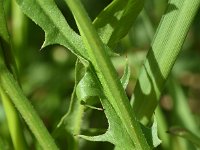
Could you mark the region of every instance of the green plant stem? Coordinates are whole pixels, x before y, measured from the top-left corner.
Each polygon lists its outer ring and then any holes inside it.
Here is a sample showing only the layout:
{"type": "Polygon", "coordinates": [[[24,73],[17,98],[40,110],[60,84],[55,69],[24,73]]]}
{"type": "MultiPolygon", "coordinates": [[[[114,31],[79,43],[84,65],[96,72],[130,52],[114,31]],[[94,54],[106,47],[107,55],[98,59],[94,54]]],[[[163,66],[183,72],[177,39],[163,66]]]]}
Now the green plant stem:
{"type": "MultiPolygon", "coordinates": [[[[0,84],[0,95],[4,108],[7,118],[8,125],[12,141],[15,149],[18,150],[26,150],[27,148],[27,144],[24,137],[22,128],[19,116],[17,111],[13,104],[8,96],[2,88],[0,84]]],[[[0,42],[0,66],[4,65],[5,67],[4,60],[2,51],[2,45],[3,45],[1,41],[0,42]]],[[[7,49],[4,51],[9,51],[9,49],[7,49]]],[[[0,73],[1,75],[1,70],[0,73]]]]}
{"type": "Polygon", "coordinates": [[[10,98],[16,107],[18,111],[19,111],[26,122],[35,136],[39,143],[42,147],[43,149],[47,149],[56,150],[58,149],[52,138],[41,120],[37,114],[33,107],[29,102],[28,100],[24,95],[21,89],[16,81],[12,75],[6,68],[6,67],[1,65],[0,68],[0,73],[1,71],[0,78],[0,84],[2,88],[3,88],[5,92],[10,98]]]}
{"type": "Polygon", "coordinates": [[[3,104],[6,116],[9,128],[12,140],[15,150],[26,150],[28,148],[23,135],[23,132],[19,118],[19,117],[16,110],[13,105],[10,99],[1,87],[0,85],[0,92],[2,103],[3,104]]]}
{"type": "Polygon", "coordinates": [[[104,92],[104,93],[111,104],[122,121],[127,131],[135,146],[135,149],[140,150],[146,150],[150,149],[143,134],[139,124],[136,119],[133,112],[128,99],[123,88],[117,75],[117,73],[112,64],[104,48],[104,46],[98,35],[95,30],[95,29],[92,25],[92,23],[79,0],[65,0],[74,15],[76,20],[82,37],[86,46],[90,59],[90,60],[94,67],[97,75],[102,85],[104,92]]]}
{"type": "MultiPolygon", "coordinates": [[[[15,150],[25,150],[27,149],[27,145],[23,132],[19,116],[17,111],[10,99],[0,85],[0,95],[5,112],[7,119],[9,129],[11,137],[15,150]]],[[[7,28],[3,5],[4,4],[2,0],[0,0],[0,18],[1,22],[0,29],[0,65],[5,65],[5,61],[7,64],[7,66],[14,75],[17,76],[16,66],[12,52],[9,44],[10,42],[9,36],[7,28]]]]}
{"type": "Polygon", "coordinates": [[[149,122],[157,105],[160,96],[165,84],[165,82],[177,58],[186,37],[191,24],[194,17],[196,13],[199,8],[200,2],[199,0],[184,0],[186,1],[181,0],[177,1],[178,0],[170,0],[168,10],[163,19],[160,25],[156,35],[153,42],[152,47],[149,52],[137,82],[132,100],[134,99],[133,107],[135,112],[136,112],[137,118],[145,124],[149,122]]]}

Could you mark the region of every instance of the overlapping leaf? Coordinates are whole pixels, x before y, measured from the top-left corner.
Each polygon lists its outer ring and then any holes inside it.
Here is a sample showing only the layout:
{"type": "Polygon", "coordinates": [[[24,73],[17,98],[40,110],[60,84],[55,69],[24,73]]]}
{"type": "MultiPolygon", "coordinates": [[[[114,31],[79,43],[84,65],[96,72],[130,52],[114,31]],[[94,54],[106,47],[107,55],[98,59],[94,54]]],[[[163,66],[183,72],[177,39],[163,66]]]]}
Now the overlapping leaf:
{"type": "Polygon", "coordinates": [[[120,80],[124,89],[126,89],[127,85],[128,85],[131,73],[130,66],[129,66],[127,61],[126,60],[126,64],[123,75],[120,80]]]}
{"type": "Polygon", "coordinates": [[[57,126],[56,130],[54,132],[54,137],[56,138],[63,134],[64,133],[69,134],[71,143],[70,141],[68,144],[68,149],[72,149],[74,150],[78,149],[78,144],[77,137],[74,137],[74,135],[79,135],[81,131],[82,117],[83,119],[84,111],[85,107],[81,104],[80,100],[78,100],[76,93],[77,86],[78,84],[82,79],[85,74],[86,70],[86,68],[78,59],[75,66],[75,84],[74,89],[72,94],[69,108],[67,112],[62,118],[57,126]]]}
{"type": "MultiPolygon", "coordinates": [[[[77,91],[76,91],[79,98],[79,102],[80,100],[84,100],[86,101],[92,97],[96,97],[100,98],[102,105],[105,110],[104,111],[108,120],[109,127],[105,134],[91,137],[93,136],[78,135],[81,137],[88,140],[95,141],[107,141],[114,144],[117,150],[118,149],[124,149],[123,144],[124,143],[126,143],[126,149],[128,150],[133,148],[134,146],[133,142],[130,139],[128,135],[127,137],[127,132],[125,128],[124,128],[120,119],[116,114],[116,113],[112,106],[103,94],[101,86],[96,76],[92,72],[91,68],[89,68],[85,75],[79,83],[77,87],[77,91]]],[[[128,67],[126,67],[125,72],[123,77],[123,81],[128,81],[129,78],[128,67]]],[[[124,87],[126,87],[126,82],[124,82],[124,87]]]]}
{"type": "MultiPolygon", "coordinates": [[[[64,126],[65,129],[71,133],[71,134],[76,135],[80,134],[81,129],[77,132],[76,127],[80,126],[79,122],[82,122],[83,111],[84,109],[84,105],[81,105],[81,101],[85,101],[85,102],[90,104],[94,104],[96,99],[102,98],[102,103],[104,109],[105,107],[105,113],[108,119],[109,127],[106,133],[105,134],[93,137],[81,135],[79,136],[88,140],[95,141],[107,141],[112,143],[115,144],[118,149],[122,148],[123,143],[128,141],[127,150],[134,146],[133,145],[133,144],[126,132],[127,132],[123,126],[121,121],[119,117],[117,116],[115,111],[111,105],[104,97],[102,93],[103,93],[99,82],[97,78],[90,67],[89,66],[86,68],[78,62],[76,65],[76,83],[75,88],[76,96],[74,92],[72,98],[72,99],[69,111],[68,112],[63,118],[58,127],[64,126]],[[88,100],[92,101],[94,102],[88,102],[88,100]],[[123,129],[123,131],[118,129],[123,129]]],[[[124,89],[126,86],[129,80],[130,75],[130,71],[127,62],[125,67],[124,74],[121,81],[123,85],[124,89]]]]}
{"type": "Polygon", "coordinates": [[[140,12],[143,7],[144,3],[144,0],[113,0],[113,2],[104,9],[96,18],[93,22],[100,36],[104,43],[105,43],[110,47],[111,47],[115,46],[117,42],[119,42],[120,39],[126,35],[132,26],[136,18],[140,12]]]}
{"type": "MultiPolygon", "coordinates": [[[[96,79],[95,75],[88,71],[79,83],[77,87],[77,95],[79,95],[79,100],[83,100],[87,101],[90,97],[99,97],[101,101],[102,105],[104,109],[104,112],[108,120],[109,127],[105,133],[101,135],[93,136],[80,135],[78,136],[91,141],[106,141],[114,144],[115,145],[115,149],[119,150],[123,149],[124,150],[128,150],[133,149],[134,145],[133,141],[130,139],[128,134],[126,130],[123,126],[121,120],[110,103],[109,102],[105,97],[103,94],[100,84],[98,84],[98,80],[96,79]],[[126,143],[126,146],[124,146],[124,143],[126,143]],[[85,90],[83,90],[83,86],[85,90]]],[[[141,125],[144,133],[147,139],[152,148],[157,146],[161,143],[157,135],[157,125],[156,120],[151,128],[148,128],[141,125]]],[[[124,72],[124,74],[121,80],[123,87],[126,88],[130,75],[130,71],[128,66],[127,63],[124,72]]]]}
{"type": "MultiPolygon", "coordinates": [[[[83,45],[79,35],[78,35],[70,28],[62,14],[56,5],[53,0],[44,1],[36,0],[17,0],[18,3],[26,15],[27,15],[42,28],[45,32],[45,41],[42,47],[52,44],[59,44],[64,46],[69,49],[80,58],[81,57],[88,59],[88,56],[83,45]]],[[[88,70],[84,73],[86,73],[77,85],[81,90],[76,89],[78,99],[86,100],[91,97],[98,96],[101,100],[101,102],[105,110],[105,113],[108,119],[109,127],[105,134],[93,137],[81,136],[89,140],[98,141],[108,141],[116,145],[116,149],[124,149],[124,143],[126,143],[126,150],[133,149],[135,143],[130,138],[126,128],[122,125],[124,124],[116,111],[111,104],[105,97],[102,93],[101,85],[99,84],[99,80],[96,79],[96,75],[92,74],[92,70],[88,70]],[[85,94],[83,91],[83,86],[85,90],[85,94]],[[93,80],[89,80],[90,77],[93,80]]],[[[94,23],[98,31],[100,36],[106,45],[107,43],[109,47],[112,47],[128,32],[134,21],[136,17],[142,8],[144,1],[134,0],[125,1],[119,0],[115,0],[98,16],[94,23]]],[[[77,99],[73,99],[71,106],[66,118],[67,118],[65,126],[69,129],[71,128],[72,135],[75,133],[75,129],[67,123],[73,123],[73,125],[81,122],[83,112],[76,114],[79,110],[84,110],[80,107],[76,110],[77,103],[77,99]],[[78,119],[71,118],[73,115],[78,119]],[[70,121],[74,119],[74,121],[70,121]]],[[[123,80],[124,84],[128,83],[129,70],[127,67],[123,80]]],[[[80,124],[77,124],[77,134],[80,130],[80,124]]]]}
{"type": "Polygon", "coordinates": [[[67,22],[61,12],[58,8],[53,0],[16,0],[19,5],[20,6],[22,11],[29,17],[45,31],[45,41],[42,47],[43,47],[54,44],[59,44],[64,46],[70,50],[79,57],[83,57],[87,59],[87,54],[83,46],[82,41],[79,35],[74,32],[69,26],[67,22]]]}
{"type": "Polygon", "coordinates": [[[166,80],[169,75],[174,64],[180,52],[186,36],[189,30],[194,17],[198,10],[200,5],[200,0],[169,0],[168,7],[166,13],[164,14],[160,24],[153,41],[152,46],[148,53],[147,57],[137,81],[133,97],[134,101],[133,107],[137,114],[138,119],[145,123],[149,121],[157,105],[157,101],[158,101],[165,84],[166,80]]]}
{"type": "MultiPolygon", "coordinates": [[[[29,17],[45,31],[45,41],[42,48],[49,45],[55,44],[59,44],[64,46],[70,50],[79,57],[83,57],[89,59],[84,47],[80,36],[73,31],[69,26],[67,22],[61,12],[58,8],[53,0],[44,1],[36,0],[16,0],[19,5],[24,13],[29,17]]],[[[106,8],[105,8],[95,20],[94,23],[103,41],[110,46],[116,44],[122,37],[126,35],[133,23],[133,22],[139,13],[142,8],[144,1],[135,0],[123,1],[119,0],[115,0],[106,8]]],[[[107,52],[111,50],[107,48],[107,52]]]]}

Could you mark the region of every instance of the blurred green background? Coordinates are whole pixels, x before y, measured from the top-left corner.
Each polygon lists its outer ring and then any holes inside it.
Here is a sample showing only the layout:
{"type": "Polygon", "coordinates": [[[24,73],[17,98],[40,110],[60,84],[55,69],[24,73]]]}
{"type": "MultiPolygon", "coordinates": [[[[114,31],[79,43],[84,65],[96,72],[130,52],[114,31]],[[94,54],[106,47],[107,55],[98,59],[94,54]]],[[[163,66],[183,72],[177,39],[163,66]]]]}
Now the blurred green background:
{"type": "MultiPolygon", "coordinates": [[[[25,94],[34,106],[50,132],[52,132],[62,116],[66,113],[69,106],[71,94],[73,90],[74,82],[74,69],[76,57],[63,47],[57,45],[49,46],[41,50],[42,43],[44,42],[44,33],[42,29],[25,16],[21,12],[15,2],[10,0],[5,0],[5,6],[9,29],[12,40],[14,53],[16,57],[20,80],[25,94]]],[[[187,128],[193,132],[200,126],[200,11],[199,11],[189,32],[181,53],[175,65],[171,75],[170,80],[167,84],[160,101],[159,108],[155,113],[157,118],[159,134],[163,142],[157,149],[163,150],[172,149],[176,150],[179,149],[184,150],[195,149],[193,144],[186,142],[181,138],[165,133],[169,128],[175,126],[179,126],[187,128]]],[[[123,38],[115,49],[122,56],[113,58],[113,62],[121,77],[125,65],[124,62],[127,56],[131,71],[131,78],[127,90],[129,98],[134,90],[135,83],[144,59],[149,48],[157,27],[167,6],[168,0],[153,0],[146,1],[144,10],[143,10],[127,36],[123,38]]],[[[2,104],[0,103],[0,140],[4,145],[6,149],[12,149],[12,145],[2,104]]],[[[92,20],[96,17],[101,10],[111,2],[111,0],[82,0],[92,20]]],[[[90,123],[84,126],[94,128],[98,127],[103,128],[107,128],[107,122],[103,113],[95,110],[90,110],[85,117],[90,119],[90,123]]],[[[71,27],[78,33],[78,31],[72,15],[63,1],[55,0],[58,6],[66,18],[71,27]]],[[[113,145],[106,143],[98,143],[82,141],[81,145],[82,149],[103,149],[108,150],[113,149],[113,145]]],[[[28,142],[34,145],[30,134],[26,127],[24,130],[28,142]]],[[[198,132],[195,133],[200,136],[198,132]]],[[[63,143],[63,149],[65,148],[63,143]]]]}

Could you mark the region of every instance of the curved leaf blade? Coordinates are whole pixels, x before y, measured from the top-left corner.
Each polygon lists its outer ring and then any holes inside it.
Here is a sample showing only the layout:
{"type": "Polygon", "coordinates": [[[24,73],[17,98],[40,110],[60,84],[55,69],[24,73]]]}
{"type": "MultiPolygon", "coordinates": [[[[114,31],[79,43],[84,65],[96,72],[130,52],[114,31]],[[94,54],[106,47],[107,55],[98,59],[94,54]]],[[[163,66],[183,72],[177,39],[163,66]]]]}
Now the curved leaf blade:
{"type": "Polygon", "coordinates": [[[120,80],[124,89],[126,89],[127,85],[128,85],[131,74],[131,69],[126,59],[126,63],[123,75],[120,80]]]}
{"type": "Polygon", "coordinates": [[[66,47],[67,48],[72,52],[79,57],[82,57],[87,58],[87,53],[84,48],[80,36],[73,31],[69,26],[61,12],[58,8],[53,0],[16,0],[19,5],[20,6],[22,11],[29,17],[45,31],[45,41],[42,47],[43,48],[46,46],[54,44],[59,44],[66,47]]]}
{"type": "Polygon", "coordinates": [[[200,0],[172,0],[168,2],[168,7],[165,14],[162,19],[159,26],[146,59],[142,68],[141,69],[140,74],[137,80],[134,92],[132,96],[133,105],[133,109],[135,110],[138,119],[142,121],[145,125],[150,121],[164,87],[167,79],[182,48],[182,46],[189,30],[192,22],[200,6],[200,0]]]}
{"type": "Polygon", "coordinates": [[[115,0],[103,10],[97,17],[94,21],[93,23],[97,30],[104,43],[105,43],[110,47],[114,47],[117,42],[126,35],[132,26],[135,20],[142,9],[144,4],[144,0],[115,0]]]}
{"type": "MultiPolygon", "coordinates": [[[[81,84],[80,88],[81,87],[85,86],[87,89],[84,94],[80,94],[81,97],[82,95],[82,99],[93,97],[95,96],[100,98],[105,113],[108,120],[109,127],[105,133],[101,135],[93,136],[80,135],[78,136],[87,140],[94,141],[107,141],[115,145],[115,148],[122,149],[124,149],[124,143],[126,143],[126,149],[124,150],[129,150],[134,148],[135,147],[133,141],[132,142],[127,131],[123,125],[123,124],[120,118],[110,103],[105,97],[103,94],[100,84],[96,84],[96,87],[94,87],[94,83],[90,83],[95,80],[95,76],[92,76],[91,74],[90,79],[92,78],[94,79],[90,80],[91,82],[88,82],[88,80],[84,78],[80,81],[83,81],[79,84],[81,84]]],[[[80,92],[80,90],[77,91],[80,92]]]]}
{"type": "MultiPolygon", "coordinates": [[[[80,101],[82,100],[88,102],[88,100],[92,99],[94,101],[93,97],[99,97],[101,102],[104,109],[104,112],[108,120],[108,124],[109,126],[107,130],[104,134],[93,136],[81,135],[77,135],[80,137],[87,140],[92,141],[99,141],[104,142],[106,141],[111,143],[115,145],[115,149],[119,149],[127,150],[134,149],[135,146],[132,140],[131,140],[127,131],[123,125],[122,121],[116,111],[111,104],[105,97],[103,93],[102,88],[95,75],[95,74],[92,73],[92,69],[88,68],[86,71],[84,76],[78,84],[76,88],[76,93],[79,100],[80,101]],[[126,147],[124,147],[124,144],[126,144],[126,147]]],[[[157,134],[157,124],[156,120],[155,120],[151,128],[148,128],[141,125],[144,134],[147,140],[147,141],[152,148],[157,147],[161,142],[158,137],[157,134]]],[[[125,88],[129,79],[130,69],[127,63],[124,72],[124,74],[122,77],[121,82],[124,87],[125,88]]]]}

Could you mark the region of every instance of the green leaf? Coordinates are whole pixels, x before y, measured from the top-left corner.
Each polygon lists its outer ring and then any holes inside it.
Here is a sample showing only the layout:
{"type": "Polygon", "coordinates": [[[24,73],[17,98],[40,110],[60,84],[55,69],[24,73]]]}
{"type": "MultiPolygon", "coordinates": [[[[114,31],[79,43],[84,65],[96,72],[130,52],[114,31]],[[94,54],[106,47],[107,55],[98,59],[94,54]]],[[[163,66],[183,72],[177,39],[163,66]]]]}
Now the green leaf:
{"type": "Polygon", "coordinates": [[[147,141],[152,148],[154,148],[161,144],[161,141],[158,136],[158,132],[157,121],[155,117],[154,116],[154,120],[152,125],[149,129],[149,127],[145,127],[145,126],[141,124],[142,129],[145,136],[147,140],[147,141]]]}
{"type": "Polygon", "coordinates": [[[200,137],[197,136],[188,130],[184,128],[176,127],[171,127],[168,132],[169,133],[173,134],[174,135],[182,137],[190,141],[199,148],[200,148],[200,137]]]}
{"type": "MultiPolygon", "coordinates": [[[[99,97],[101,101],[105,113],[108,120],[108,122],[109,126],[107,130],[104,134],[95,136],[79,135],[79,137],[81,137],[87,140],[94,141],[106,141],[111,143],[115,145],[115,149],[121,149],[126,150],[133,149],[134,145],[134,144],[130,139],[128,134],[125,128],[124,128],[120,118],[109,102],[105,97],[103,94],[103,92],[99,82],[96,77],[91,68],[89,70],[88,68],[84,76],[78,84],[76,88],[76,92],[79,98],[79,100],[83,100],[87,102],[89,100],[93,100],[93,101],[99,97]],[[126,148],[124,148],[124,143],[126,143],[126,148]]],[[[160,143],[160,141],[157,135],[157,124],[156,120],[155,120],[151,128],[148,128],[141,125],[142,128],[145,136],[148,140],[149,144],[152,148],[157,147],[160,143]]],[[[127,63],[126,64],[126,68],[125,66],[124,74],[121,81],[123,81],[123,86],[126,87],[130,74],[130,69],[127,63]]]]}
{"type": "Polygon", "coordinates": [[[4,139],[1,137],[0,138],[0,149],[3,150],[9,150],[14,148],[12,147],[11,146],[8,142],[8,141],[4,139]]]}
{"type": "Polygon", "coordinates": [[[3,89],[12,101],[17,109],[20,113],[29,127],[30,129],[33,133],[38,141],[38,142],[43,148],[44,149],[49,149],[56,150],[58,149],[53,139],[49,133],[47,129],[44,125],[42,121],[39,117],[37,113],[33,107],[23,93],[23,92],[17,82],[14,78],[12,74],[3,66],[0,66],[0,73],[1,71],[0,78],[0,84],[3,89]]]}
{"type": "Polygon", "coordinates": [[[100,36],[104,43],[105,43],[110,47],[112,47],[116,45],[119,41],[122,38],[126,35],[132,26],[136,18],[142,9],[144,4],[144,0],[113,0],[96,18],[93,23],[95,26],[100,36]]]}
{"type": "Polygon", "coordinates": [[[134,112],[131,107],[130,103],[124,90],[121,84],[116,71],[109,57],[106,52],[105,47],[97,33],[91,21],[88,16],[79,0],[65,0],[74,15],[77,22],[78,27],[82,37],[90,59],[91,63],[100,82],[103,90],[102,91],[106,98],[101,98],[102,100],[109,101],[106,103],[110,103],[103,109],[107,109],[104,111],[110,110],[110,113],[113,114],[112,111],[116,113],[116,116],[112,116],[120,119],[120,123],[122,124],[121,128],[116,129],[118,130],[125,130],[124,134],[127,133],[129,140],[126,140],[127,144],[133,146],[131,147],[140,150],[144,149],[146,150],[150,148],[143,134],[139,124],[134,116],[134,112]]]}
{"type": "Polygon", "coordinates": [[[99,89],[101,87],[97,86],[99,81],[98,80],[96,76],[95,78],[95,74],[92,72],[91,68],[86,68],[86,70],[85,74],[81,80],[78,84],[76,90],[76,94],[78,99],[87,103],[88,103],[88,100],[91,99],[90,101],[95,101],[95,99],[98,99],[97,95],[101,95],[101,93],[99,89]]]}
{"type": "MultiPolygon", "coordinates": [[[[105,113],[108,120],[108,122],[109,126],[107,130],[104,134],[95,136],[80,135],[78,136],[87,140],[94,141],[106,141],[111,143],[115,145],[115,149],[119,149],[128,150],[133,149],[134,145],[134,144],[130,139],[128,134],[121,121],[119,117],[111,105],[103,95],[102,92],[100,92],[101,88],[100,90],[99,88],[99,92],[94,91],[92,86],[87,86],[87,91],[90,91],[91,96],[93,96],[98,93],[100,93],[102,94],[98,95],[95,96],[99,96],[104,109],[104,113],[105,113]],[[126,143],[126,147],[124,147],[124,143],[126,143]]],[[[157,147],[161,142],[157,135],[158,131],[157,130],[157,124],[156,120],[155,120],[151,128],[143,127],[145,126],[141,125],[144,134],[150,146],[153,148],[157,147]]],[[[96,84],[96,89],[98,89],[98,84],[96,84]]],[[[88,99],[90,95],[87,95],[87,97],[88,99]]],[[[88,92],[84,93],[87,94],[88,94],[88,92]]],[[[87,83],[85,84],[88,84],[88,82],[86,81],[87,83]]]]}
{"type": "Polygon", "coordinates": [[[126,143],[126,149],[129,150],[133,148],[134,146],[133,142],[130,139],[125,128],[124,128],[122,123],[120,119],[110,103],[108,101],[103,94],[102,89],[99,82],[96,78],[95,73],[94,75],[90,69],[88,69],[85,75],[79,83],[76,89],[78,90],[76,92],[80,100],[84,100],[86,101],[92,97],[99,97],[101,101],[105,113],[108,120],[108,122],[109,126],[105,134],[95,136],[79,135],[79,137],[81,137],[87,140],[94,141],[107,141],[114,144],[117,150],[118,149],[124,149],[124,147],[122,143],[126,143]]]}
{"type": "Polygon", "coordinates": [[[79,35],[74,32],[69,26],[67,22],[61,12],[58,8],[53,0],[45,0],[47,1],[41,0],[16,0],[19,5],[20,6],[22,11],[29,17],[45,31],[45,41],[42,47],[42,48],[49,45],[55,44],[59,44],[64,46],[73,52],[77,57],[81,57],[88,58],[87,53],[84,48],[83,45],[82,41],[79,35]]]}
{"type": "Polygon", "coordinates": [[[134,149],[135,146],[134,145],[133,140],[132,142],[128,134],[121,121],[121,120],[112,106],[105,97],[101,96],[101,102],[104,109],[104,111],[108,120],[109,127],[105,133],[101,135],[93,136],[79,135],[79,137],[81,137],[87,140],[94,141],[107,141],[113,144],[114,144],[116,149],[120,149],[127,150],[134,149]],[[124,144],[126,145],[124,148],[124,144]]]}
{"type": "Polygon", "coordinates": [[[70,135],[68,139],[68,148],[71,149],[78,149],[78,140],[76,135],[79,135],[81,130],[82,119],[84,114],[85,106],[80,103],[81,100],[78,99],[76,93],[77,86],[78,84],[82,79],[83,78],[86,71],[86,69],[84,65],[79,60],[76,61],[75,70],[75,84],[74,89],[72,94],[69,108],[66,114],[62,117],[53,134],[56,138],[60,136],[62,136],[64,130],[68,134],[70,135]],[[74,142],[71,142],[72,141],[74,142]]]}
{"type": "Polygon", "coordinates": [[[147,57],[142,68],[138,79],[136,85],[132,98],[134,111],[137,112],[137,118],[145,124],[149,122],[154,112],[163,89],[166,81],[178,56],[180,52],[185,39],[189,30],[194,17],[198,10],[200,5],[200,0],[170,0],[168,6],[168,8],[162,19],[153,41],[152,46],[147,55],[147,57]]]}
{"type": "Polygon", "coordinates": [[[4,10],[3,6],[3,2],[4,1],[0,0],[0,21],[1,19],[0,28],[0,36],[5,42],[9,43],[9,37],[7,29],[5,17],[4,13],[3,9],[4,10]]]}
{"type": "Polygon", "coordinates": [[[190,106],[188,104],[188,99],[184,93],[184,91],[180,85],[174,80],[173,79],[174,76],[170,76],[169,80],[168,78],[167,88],[173,100],[173,115],[176,119],[176,124],[177,122],[180,126],[184,126],[184,127],[189,129],[194,133],[200,133],[199,127],[196,122],[194,115],[191,110],[190,106]]]}
{"type": "Polygon", "coordinates": [[[11,72],[14,74],[15,78],[17,78],[17,70],[14,58],[11,50],[11,46],[10,39],[7,27],[6,18],[4,12],[3,4],[4,4],[2,0],[0,0],[0,21],[1,19],[0,28],[0,47],[2,48],[0,54],[1,55],[0,58],[3,64],[5,60],[5,63],[11,72]]]}
{"type": "Polygon", "coordinates": [[[128,63],[126,59],[126,63],[123,75],[120,80],[124,89],[126,89],[127,86],[130,78],[131,72],[130,65],[129,67],[128,63]]]}
{"type": "MultiPolygon", "coordinates": [[[[26,143],[22,128],[21,122],[17,111],[9,96],[4,89],[3,90],[1,83],[0,86],[0,96],[4,110],[6,114],[8,127],[9,127],[9,131],[11,136],[13,145],[16,150],[25,149],[27,149],[27,143],[26,143]]],[[[0,22],[1,20],[0,27],[0,68],[5,67],[9,68],[9,71],[13,73],[15,76],[17,79],[16,66],[13,55],[12,54],[10,41],[9,34],[7,28],[7,24],[5,15],[4,10],[4,4],[2,0],[0,0],[0,22]]],[[[2,73],[0,69],[0,74],[2,73]]]]}
{"type": "MultiPolygon", "coordinates": [[[[78,99],[82,101],[82,100],[88,103],[89,98],[90,100],[90,104],[94,103],[99,96],[102,95],[101,86],[98,86],[99,84],[98,78],[96,76],[93,69],[92,70],[91,66],[87,66],[89,67],[85,67],[85,73],[83,77],[79,83],[78,84],[76,88],[76,94],[78,99]],[[91,102],[92,101],[94,102],[91,102]]],[[[123,75],[120,80],[122,85],[125,90],[127,86],[129,81],[130,75],[130,67],[126,60],[126,63],[123,75]]]]}

